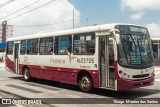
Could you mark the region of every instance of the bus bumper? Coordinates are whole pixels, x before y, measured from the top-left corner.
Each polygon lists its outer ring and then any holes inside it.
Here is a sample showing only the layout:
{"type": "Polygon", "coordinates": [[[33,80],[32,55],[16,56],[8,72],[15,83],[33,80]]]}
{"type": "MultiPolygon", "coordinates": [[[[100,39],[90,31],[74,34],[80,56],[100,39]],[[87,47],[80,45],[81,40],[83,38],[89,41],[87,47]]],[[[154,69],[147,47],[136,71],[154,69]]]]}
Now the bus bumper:
{"type": "Polygon", "coordinates": [[[121,78],[117,80],[117,91],[120,91],[127,90],[140,87],[149,86],[154,84],[154,76],[151,77],[144,80],[140,80],[136,81],[126,80],[121,78]]]}

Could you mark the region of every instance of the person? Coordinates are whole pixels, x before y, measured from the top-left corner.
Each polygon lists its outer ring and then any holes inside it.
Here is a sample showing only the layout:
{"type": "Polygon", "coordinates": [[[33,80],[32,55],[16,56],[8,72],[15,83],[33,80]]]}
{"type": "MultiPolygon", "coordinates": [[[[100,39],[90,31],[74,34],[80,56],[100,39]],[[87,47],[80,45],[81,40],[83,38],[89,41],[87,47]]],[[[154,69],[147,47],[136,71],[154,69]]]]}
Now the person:
{"type": "Polygon", "coordinates": [[[77,48],[74,49],[74,54],[79,54],[79,49],[77,48]]]}
{"type": "Polygon", "coordinates": [[[68,55],[71,55],[71,45],[70,45],[67,50],[68,55]]]}
{"type": "Polygon", "coordinates": [[[53,54],[53,48],[51,48],[50,53],[51,54],[53,54]]]}
{"type": "Polygon", "coordinates": [[[128,44],[128,50],[129,52],[133,52],[133,47],[132,49],[133,45],[132,47],[132,41],[129,41],[128,44]]]}

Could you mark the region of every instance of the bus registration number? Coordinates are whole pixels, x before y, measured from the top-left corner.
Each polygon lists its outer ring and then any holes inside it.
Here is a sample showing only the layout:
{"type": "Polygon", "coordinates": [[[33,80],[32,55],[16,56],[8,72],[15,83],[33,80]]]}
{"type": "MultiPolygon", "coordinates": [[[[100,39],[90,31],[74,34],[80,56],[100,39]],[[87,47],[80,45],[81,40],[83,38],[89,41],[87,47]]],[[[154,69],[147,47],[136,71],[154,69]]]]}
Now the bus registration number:
{"type": "Polygon", "coordinates": [[[77,63],[94,63],[94,58],[77,58],[77,63]]]}

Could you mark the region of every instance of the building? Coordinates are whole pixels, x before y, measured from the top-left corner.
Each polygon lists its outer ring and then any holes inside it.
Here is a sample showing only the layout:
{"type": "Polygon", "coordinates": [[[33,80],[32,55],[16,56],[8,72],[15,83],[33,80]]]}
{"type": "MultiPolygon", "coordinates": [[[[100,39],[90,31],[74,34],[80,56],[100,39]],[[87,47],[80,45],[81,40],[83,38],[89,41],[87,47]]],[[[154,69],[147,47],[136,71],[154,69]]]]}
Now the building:
{"type": "Polygon", "coordinates": [[[2,26],[0,26],[0,43],[2,43],[2,26]]]}
{"type": "Polygon", "coordinates": [[[158,65],[160,65],[160,38],[152,38],[153,46],[153,51],[155,60],[155,64],[158,65]]]}
{"type": "Polygon", "coordinates": [[[4,24],[3,22],[1,26],[0,24],[0,52],[4,52],[5,51],[6,43],[5,42],[7,38],[13,37],[13,25],[7,25],[6,21],[4,26],[4,24]],[[6,35],[6,37],[4,36],[1,35],[6,35]],[[7,26],[4,28],[2,27],[7,26]],[[4,31],[6,32],[3,32],[4,31]]]}
{"type": "Polygon", "coordinates": [[[6,30],[6,39],[12,37],[13,37],[13,25],[7,25],[6,30]]]}
{"type": "MultiPolygon", "coordinates": [[[[6,39],[12,37],[13,37],[13,25],[7,25],[6,28],[6,39]]],[[[2,43],[2,25],[0,25],[0,43],[2,43]]]]}

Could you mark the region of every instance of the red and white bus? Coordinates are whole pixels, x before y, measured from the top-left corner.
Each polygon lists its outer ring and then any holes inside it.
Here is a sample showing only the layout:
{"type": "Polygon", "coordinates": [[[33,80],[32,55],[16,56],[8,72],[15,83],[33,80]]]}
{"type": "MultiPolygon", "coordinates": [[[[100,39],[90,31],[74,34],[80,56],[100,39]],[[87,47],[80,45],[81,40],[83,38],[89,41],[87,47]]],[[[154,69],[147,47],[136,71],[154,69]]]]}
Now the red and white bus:
{"type": "Polygon", "coordinates": [[[155,77],[153,62],[153,56],[151,40],[150,36],[148,32],[147,28],[141,26],[129,24],[105,24],[103,25],[98,25],[94,26],[75,29],[53,32],[52,33],[38,34],[25,36],[10,38],[7,40],[6,53],[6,69],[9,71],[23,76],[26,81],[29,81],[32,77],[39,78],[56,81],[63,83],[74,84],[78,84],[81,90],[86,92],[92,90],[92,88],[102,88],[109,89],[117,91],[130,89],[145,86],[154,85],[154,75],[155,77]]]}

